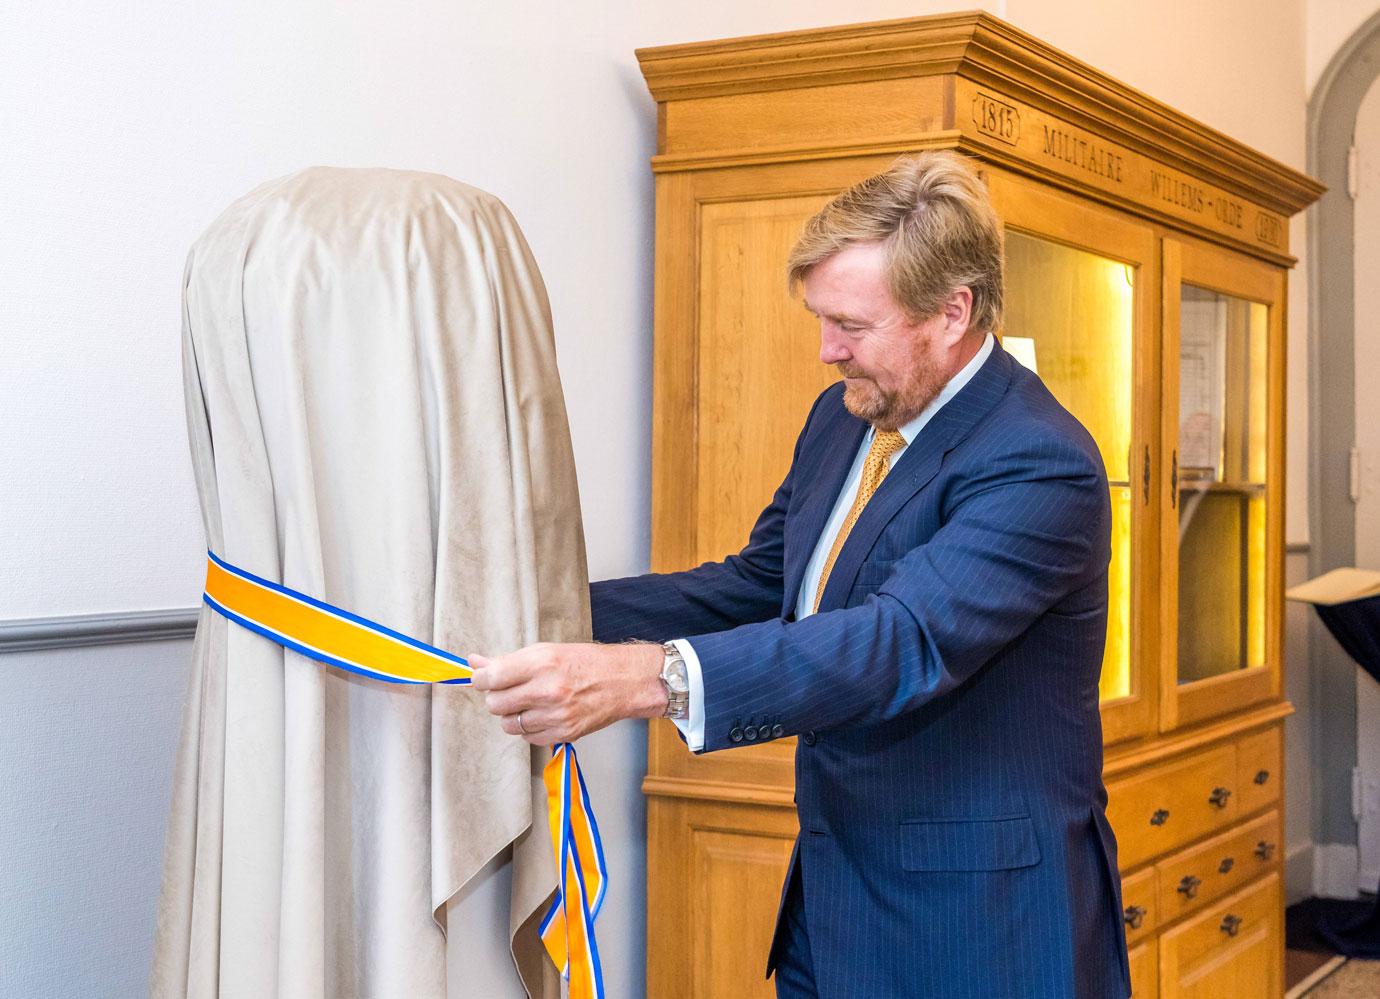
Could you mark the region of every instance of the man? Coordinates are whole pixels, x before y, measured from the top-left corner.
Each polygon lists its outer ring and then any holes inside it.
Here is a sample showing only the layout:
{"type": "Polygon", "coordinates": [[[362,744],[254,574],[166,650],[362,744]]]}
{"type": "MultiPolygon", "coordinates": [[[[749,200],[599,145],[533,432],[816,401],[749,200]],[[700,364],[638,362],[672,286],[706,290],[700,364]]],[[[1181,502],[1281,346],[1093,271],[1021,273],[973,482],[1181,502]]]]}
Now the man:
{"type": "Polygon", "coordinates": [[[1099,453],[1086,431],[994,339],[1002,304],[1002,231],[982,185],[965,161],[949,153],[925,153],[841,193],[808,223],[789,260],[789,277],[821,324],[820,359],[845,377],[818,398],[799,437],[790,471],[740,554],[684,572],[609,581],[592,586],[595,639],[669,641],[667,645],[541,645],[477,665],[476,681],[508,731],[538,743],[567,740],[624,717],[672,716],[695,752],[798,734],[796,789],[800,828],[768,964],[780,997],[924,996],[945,999],[1124,999],[1129,989],[1113,837],[1104,815],[1098,681],[1105,637],[1110,530],[1109,493],[1099,453]]]}

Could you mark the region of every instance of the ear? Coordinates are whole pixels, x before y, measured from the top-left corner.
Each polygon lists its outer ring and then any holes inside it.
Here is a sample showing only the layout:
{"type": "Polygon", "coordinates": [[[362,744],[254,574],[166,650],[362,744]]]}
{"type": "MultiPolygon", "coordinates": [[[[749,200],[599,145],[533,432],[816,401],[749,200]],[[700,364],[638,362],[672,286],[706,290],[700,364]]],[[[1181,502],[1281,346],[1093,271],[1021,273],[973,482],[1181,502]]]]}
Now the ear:
{"type": "Polygon", "coordinates": [[[958,344],[969,331],[972,314],[973,294],[968,286],[957,286],[949,295],[943,304],[941,312],[944,322],[940,335],[949,347],[958,344]]]}

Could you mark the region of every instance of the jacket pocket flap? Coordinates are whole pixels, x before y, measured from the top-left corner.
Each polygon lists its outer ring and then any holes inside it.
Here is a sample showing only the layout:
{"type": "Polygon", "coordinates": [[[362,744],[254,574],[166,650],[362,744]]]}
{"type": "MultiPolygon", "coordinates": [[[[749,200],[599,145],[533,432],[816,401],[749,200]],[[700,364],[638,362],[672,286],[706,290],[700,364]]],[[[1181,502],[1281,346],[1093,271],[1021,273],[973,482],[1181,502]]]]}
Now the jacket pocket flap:
{"type": "Polygon", "coordinates": [[[864,562],[859,568],[855,582],[855,587],[876,587],[882,585],[892,574],[899,559],[891,559],[887,560],[877,560],[864,562]]]}
{"type": "Polygon", "coordinates": [[[1041,856],[1032,820],[1026,815],[991,819],[943,819],[908,821],[901,824],[902,868],[909,871],[990,871],[1028,867],[1039,863],[1041,856]]]}

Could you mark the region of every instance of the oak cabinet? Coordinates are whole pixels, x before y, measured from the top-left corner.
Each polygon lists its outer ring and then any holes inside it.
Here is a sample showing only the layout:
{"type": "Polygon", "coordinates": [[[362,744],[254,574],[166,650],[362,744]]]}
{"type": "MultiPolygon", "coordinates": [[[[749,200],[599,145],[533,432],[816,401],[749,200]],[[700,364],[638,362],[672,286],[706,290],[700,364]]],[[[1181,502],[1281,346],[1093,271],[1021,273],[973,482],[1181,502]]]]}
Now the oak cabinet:
{"type": "Polygon", "coordinates": [[[1159,993],[1157,949],[1157,941],[1152,939],[1138,945],[1132,946],[1129,952],[1130,973],[1133,999],[1158,999],[1159,993]]]}
{"type": "MultiPolygon", "coordinates": [[[[1109,627],[1101,690],[1110,819],[1117,834],[1136,996],[1262,997],[1279,994],[1282,752],[1281,620],[1285,323],[1289,218],[1322,193],[1317,183],[984,13],[948,15],[647,49],[637,55],[657,107],[652,569],[679,570],[738,550],[787,469],[803,415],[834,373],[819,363],[816,322],[786,291],[784,261],[805,220],[838,191],[918,149],[951,148],[974,157],[1006,227],[1006,342],[1090,430],[1106,464],[1114,518],[1109,627]]],[[[792,739],[693,758],[668,722],[651,725],[648,764],[648,994],[660,997],[771,995],[762,971],[794,829],[792,739]]]]}
{"type": "Polygon", "coordinates": [[[1159,994],[1162,999],[1222,999],[1226,997],[1280,996],[1282,991],[1283,906],[1279,872],[1272,872],[1254,884],[1162,934],[1159,940],[1159,994]]]}

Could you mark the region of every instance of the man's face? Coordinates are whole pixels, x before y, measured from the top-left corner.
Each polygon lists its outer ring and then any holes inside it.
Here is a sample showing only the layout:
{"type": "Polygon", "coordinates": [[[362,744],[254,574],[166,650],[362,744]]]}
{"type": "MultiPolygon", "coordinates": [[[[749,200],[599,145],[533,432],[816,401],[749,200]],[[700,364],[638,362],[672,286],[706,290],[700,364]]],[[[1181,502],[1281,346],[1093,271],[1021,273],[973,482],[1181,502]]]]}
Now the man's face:
{"type": "Polygon", "coordinates": [[[885,254],[881,243],[852,244],[812,267],[803,281],[805,306],[820,319],[821,336],[820,361],[836,366],[846,381],[844,404],[851,414],[882,429],[895,429],[920,413],[953,374],[948,369],[948,333],[952,318],[943,314],[918,322],[912,321],[892,295],[885,278],[885,254]]]}

